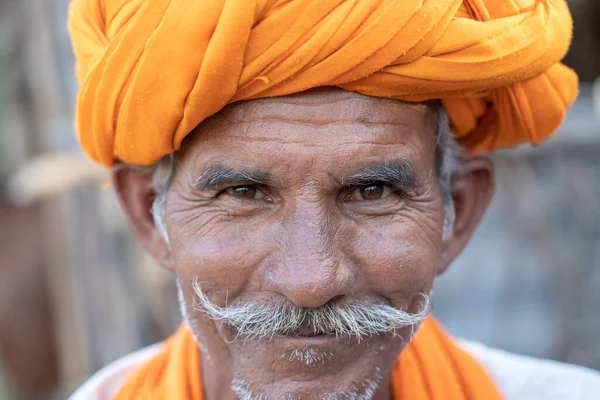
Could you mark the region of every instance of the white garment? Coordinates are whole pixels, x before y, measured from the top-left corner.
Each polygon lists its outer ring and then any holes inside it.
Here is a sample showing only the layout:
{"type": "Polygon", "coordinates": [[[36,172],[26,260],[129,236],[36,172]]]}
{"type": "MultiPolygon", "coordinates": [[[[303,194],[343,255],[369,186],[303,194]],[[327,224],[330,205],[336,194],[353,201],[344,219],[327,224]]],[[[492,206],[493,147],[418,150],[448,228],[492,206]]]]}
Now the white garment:
{"type": "MultiPolygon", "coordinates": [[[[476,342],[461,340],[458,344],[473,356],[487,371],[506,400],[600,400],[600,372],[585,368],[549,360],[543,360],[514,354],[491,348],[476,342]]],[[[111,400],[127,379],[135,370],[160,352],[162,348],[159,343],[130,354],[116,361],[99,371],[72,395],[69,400],[111,400]]]]}

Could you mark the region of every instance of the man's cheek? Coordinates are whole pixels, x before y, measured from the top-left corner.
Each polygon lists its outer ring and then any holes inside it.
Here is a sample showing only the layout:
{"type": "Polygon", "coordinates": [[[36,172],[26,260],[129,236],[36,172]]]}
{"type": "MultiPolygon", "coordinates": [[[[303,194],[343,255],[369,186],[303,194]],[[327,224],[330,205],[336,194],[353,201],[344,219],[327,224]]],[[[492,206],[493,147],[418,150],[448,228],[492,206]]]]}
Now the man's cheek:
{"type": "Polygon", "coordinates": [[[198,281],[205,290],[227,290],[231,299],[235,297],[238,293],[249,281],[251,275],[264,257],[266,252],[260,241],[259,237],[238,232],[234,234],[223,230],[223,234],[211,237],[187,237],[183,235],[174,239],[181,242],[173,247],[173,254],[176,264],[176,269],[179,276],[198,281]]]}
{"type": "Polygon", "coordinates": [[[404,235],[373,235],[370,240],[365,240],[363,246],[362,267],[375,291],[383,296],[393,298],[403,297],[407,300],[415,294],[429,291],[434,278],[438,261],[436,250],[429,240],[425,242],[418,240],[420,236],[408,233],[404,235]]]}

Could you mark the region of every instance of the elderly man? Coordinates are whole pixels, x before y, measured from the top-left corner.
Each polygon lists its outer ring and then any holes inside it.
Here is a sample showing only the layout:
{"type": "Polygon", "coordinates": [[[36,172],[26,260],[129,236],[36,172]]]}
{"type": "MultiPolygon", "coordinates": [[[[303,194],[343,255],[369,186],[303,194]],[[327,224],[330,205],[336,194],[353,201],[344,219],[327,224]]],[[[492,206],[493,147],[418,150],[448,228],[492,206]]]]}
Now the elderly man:
{"type": "Polygon", "coordinates": [[[129,222],[140,243],[162,266],[176,273],[184,323],[175,335],[162,344],[139,351],[103,370],[74,394],[73,399],[450,399],[454,400],[535,399],[591,399],[600,396],[599,374],[579,368],[511,355],[473,343],[456,342],[429,316],[431,284],[463,249],[492,197],[494,176],[491,163],[482,153],[526,142],[538,144],[555,130],[578,92],[576,74],[558,62],[569,46],[572,20],[562,0],[129,0],[74,0],[69,21],[81,86],[77,106],[77,131],[83,147],[92,159],[112,168],[113,184],[129,222]]]}

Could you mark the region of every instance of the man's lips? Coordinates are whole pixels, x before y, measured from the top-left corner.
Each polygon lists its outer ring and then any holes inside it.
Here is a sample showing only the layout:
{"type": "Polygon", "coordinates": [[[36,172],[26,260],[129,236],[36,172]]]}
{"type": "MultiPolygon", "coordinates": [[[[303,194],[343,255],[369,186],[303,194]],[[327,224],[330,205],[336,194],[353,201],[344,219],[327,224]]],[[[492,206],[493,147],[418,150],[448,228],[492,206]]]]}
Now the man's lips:
{"type": "Polygon", "coordinates": [[[290,333],[288,336],[297,337],[308,337],[329,336],[335,335],[335,333],[333,332],[327,332],[317,331],[313,328],[309,327],[301,327],[290,333]]]}
{"type": "MultiPolygon", "coordinates": [[[[311,327],[301,327],[289,332],[281,332],[275,333],[275,332],[271,335],[266,335],[265,338],[287,338],[291,339],[312,338],[332,338],[347,337],[348,335],[341,334],[337,334],[334,331],[328,332],[317,330],[311,327]]],[[[234,335],[239,334],[235,327],[229,327],[234,335]]],[[[254,336],[250,338],[256,339],[254,336]]]]}

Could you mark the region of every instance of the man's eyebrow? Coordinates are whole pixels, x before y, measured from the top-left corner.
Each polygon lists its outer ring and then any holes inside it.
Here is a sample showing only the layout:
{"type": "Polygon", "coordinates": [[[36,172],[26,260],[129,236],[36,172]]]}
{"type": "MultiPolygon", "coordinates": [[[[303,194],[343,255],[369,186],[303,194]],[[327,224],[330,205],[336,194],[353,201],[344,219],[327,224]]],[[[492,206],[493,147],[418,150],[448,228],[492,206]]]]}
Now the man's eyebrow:
{"type": "Polygon", "coordinates": [[[355,171],[350,175],[342,180],[343,185],[348,186],[356,186],[369,185],[375,183],[387,183],[398,188],[415,188],[419,186],[416,178],[412,164],[408,160],[401,159],[390,163],[373,165],[361,168],[355,171]]]}
{"type": "Polygon", "coordinates": [[[271,180],[270,174],[266,171],[262,170],[242,170],[230,167],[219,165],[214,165],[207,168],[191,185],[193,189],[201,189],[214,188],[228,184],[250,182],[260,184],[268,184],[271,180]]]}

